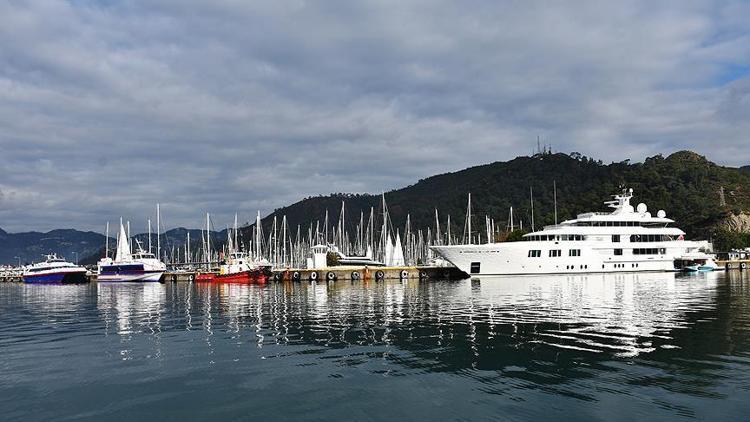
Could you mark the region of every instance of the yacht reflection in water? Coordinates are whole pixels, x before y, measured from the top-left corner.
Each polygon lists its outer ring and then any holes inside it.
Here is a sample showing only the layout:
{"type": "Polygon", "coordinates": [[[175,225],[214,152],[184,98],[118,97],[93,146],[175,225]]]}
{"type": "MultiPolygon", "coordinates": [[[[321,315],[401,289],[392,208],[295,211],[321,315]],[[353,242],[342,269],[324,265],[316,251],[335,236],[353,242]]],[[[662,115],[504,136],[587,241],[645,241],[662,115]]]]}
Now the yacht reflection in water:
{"type": "MultiPolygon", "coordinates": [[[[634,356],[661,348],[670,348],[670,330],[693,324],[686,314],[713,309],[718,275],[709,273],[690,279],[671,273],[631,273],[548,276],[487,277],[459,282],[437,281],[408,281],[311,283],[284,283],[261,286],[223,285],[207,294],[216,294],[214,310],[223,328],[241,335],[243,329],[252,330],[258,348],[270,344],[305,344],[329,347],[344,347],[354,345],[393,345],[407,349],[424,350],[434,347],[464,348],[476,355],[483,349],[488,352],[502,348],[555,351],[566,350],[579,352],[612,354],[619,357],[634,356]]],[[[210,318],[210,308],[204,308],[203,320],[210,318]]],[[[197,285],[197,289],[215,289],[209,285],[197,285]]]]}

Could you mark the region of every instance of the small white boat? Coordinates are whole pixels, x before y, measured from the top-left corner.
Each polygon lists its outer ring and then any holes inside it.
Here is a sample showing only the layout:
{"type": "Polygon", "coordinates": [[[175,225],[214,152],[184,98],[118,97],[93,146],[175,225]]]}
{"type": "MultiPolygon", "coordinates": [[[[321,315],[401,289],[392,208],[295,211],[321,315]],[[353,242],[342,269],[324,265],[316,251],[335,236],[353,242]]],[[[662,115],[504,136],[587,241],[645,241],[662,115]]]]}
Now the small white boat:
{"type": "Polygon", "coordinates": [[[681,256],[675,260],[675,267],[686,272],[705,272],[717,270],[718,266],[716,263],[713,255],[702,252],[691,252],[681,256]]]}

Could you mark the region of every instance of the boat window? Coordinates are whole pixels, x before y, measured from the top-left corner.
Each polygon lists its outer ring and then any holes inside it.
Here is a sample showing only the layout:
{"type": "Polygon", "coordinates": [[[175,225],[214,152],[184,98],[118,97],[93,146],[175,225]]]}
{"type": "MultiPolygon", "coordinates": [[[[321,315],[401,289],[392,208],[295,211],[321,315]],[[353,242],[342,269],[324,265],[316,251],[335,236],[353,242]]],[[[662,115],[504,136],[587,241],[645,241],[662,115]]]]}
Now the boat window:
{"type": "MultiPolygon", "coordinates": [[[[636,255],[655,255],[659,253],[659,249],[657,248],[635,248],[637,249],[633,249],[633,254],[636,255]]],[[[663,247],[662,250],[664,249],[663,247]]]]}
{"type": "Polygon", "coordinates": [[[623,250],[621,249],[614,249],[614,255],[619,256],[623,255],[623,250]]]}
{"type": "Polygon", "coordinates": [[[616,242],[614,243],[620,242],[620,235],[612,235],[612,242],[616,242]]]}
{"type": "Polygon", "coordinates": [[[481,263],[479,262],[472,262],[470,266],[470,270],[471,274],[475,274],[480,273],[480,269],[481,263]]]}
{"type": "Polygon", "coordinates": [[[528,257],[541,257],[541,250],[529,250],[528,257]]]}
{"type": "Polygon", "coordinates": [[[550,250],[549,253],[549,257],[560,257],[561,255],[561,250],[550,250]]]}
{"type": "Polygon", "coordinates": [[[574,257],[580,256],[580,249],[570,249],[569,252],[569,256],[574,257]]]}

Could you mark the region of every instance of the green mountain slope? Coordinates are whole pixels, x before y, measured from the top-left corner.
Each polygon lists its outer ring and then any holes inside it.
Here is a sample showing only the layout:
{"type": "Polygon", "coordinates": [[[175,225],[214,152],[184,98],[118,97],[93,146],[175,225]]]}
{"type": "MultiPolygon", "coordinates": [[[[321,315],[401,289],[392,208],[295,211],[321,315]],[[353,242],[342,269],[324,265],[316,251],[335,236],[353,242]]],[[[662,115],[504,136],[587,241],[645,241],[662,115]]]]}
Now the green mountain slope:
{"type": "MultiPolygon", "coordinates": [[[[443,231],[446,216],[450,214],[454,233],[462,233],[466,211],[467,193],[472,192],[473,227],[483,231],[485,214],[495,219],[497,227],[505,227],[510,206],[514,207],[516,223],[523,218],[524,228],[529,228],[531,219],[530,189],[533,189],[536,228],[554,221],[553,181],[557,184],[558,220],[574,218],[577,213],[592,211],[606,211],[602,203],[624,187],[634,188],[634,203],[645,202],[653,213],[662,208],[692,238],[709,238],[727,217],[750,210],[750,172],[717,165],[691,151],[681,151],[666,157],[659,155],[638,163],[623,162],[607,164],[576,154],[539,154],[532,157],[519,157],[506,162],[498,162],[426,178],[413,185],[385,194],[394,227],[403,229],[407,214],[411,216],[412,229],[434,227],[434,209],[438,208],[443,231]],[[725,206],[721,204],[720,191],[723,186],[725,206]]],[[[335,194],[329,196],[308,198],[292,205],[279,209],[264,219],[264,230],[268,230],[272,216],[286,216],[293,231],[299,223],[305,233],[308,225],[319,219],[322,228],[324,215],[328,209],[330,226],[335,226],[342,200],[346,202],[347,226],[352,232],[362,210],[368,217],[370,206],[379,212],[380,196],[335,194]]]]}

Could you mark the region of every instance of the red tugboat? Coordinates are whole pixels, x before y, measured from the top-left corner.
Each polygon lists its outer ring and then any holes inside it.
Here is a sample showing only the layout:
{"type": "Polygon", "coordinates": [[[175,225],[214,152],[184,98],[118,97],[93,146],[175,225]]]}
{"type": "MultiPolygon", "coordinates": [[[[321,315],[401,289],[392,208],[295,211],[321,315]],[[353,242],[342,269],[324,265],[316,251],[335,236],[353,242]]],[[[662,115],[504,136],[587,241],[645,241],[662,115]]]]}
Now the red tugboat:
{"type": "Polygon", "coordinates": [[[211,282],[234,283],[250,284],[251,283],[265,283],[271,274],[269,266],[258,265],[249,261],[247,255],[243,252],[236,251],[230,253],[225,261],[220,267],[220,271],[218,274],[214,273],[206,273],[198,274],[195,280],[198,282],[211,282]]]}
{"type": "MultiPolygon", "coordinates": [[[[195,281],[202,282],[241,283],[243,284],[258,283],[265,283],[271,275],[271,266],[266,260],[252,261],[250,257],[246,252],[238,250],[239,243],[237,237],[238,233],[237,222],[237,215],[235,215],[234,229],[227,232],[227,245],[228,253],[225,260],[220,266],[220,270],[218,274],[213,272],[201,273],[196,275],[195,281]]],[[[260,245],[260,233],[258,230],[257,234],[256,245],[260,245]]],[[[256,221],[257,227],[260,227],[260,214],[259,212],[256,221]]],[[[207,232],[210,232],[209,218],[207,214],[207,232]]],[[[207,250],[210,250],[209,238],[207,240],[207,250]]]]}

